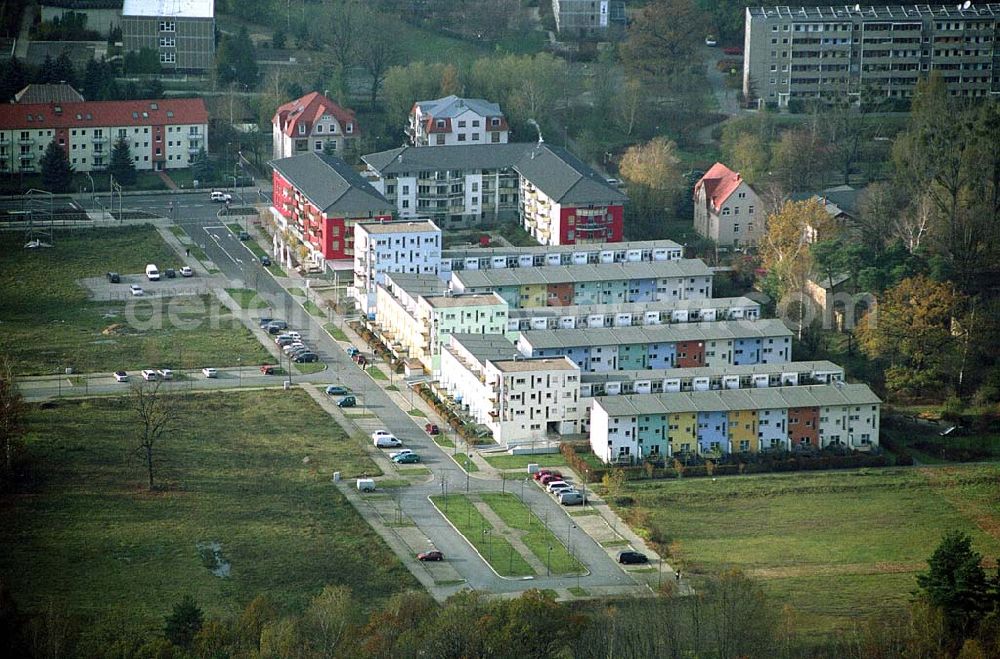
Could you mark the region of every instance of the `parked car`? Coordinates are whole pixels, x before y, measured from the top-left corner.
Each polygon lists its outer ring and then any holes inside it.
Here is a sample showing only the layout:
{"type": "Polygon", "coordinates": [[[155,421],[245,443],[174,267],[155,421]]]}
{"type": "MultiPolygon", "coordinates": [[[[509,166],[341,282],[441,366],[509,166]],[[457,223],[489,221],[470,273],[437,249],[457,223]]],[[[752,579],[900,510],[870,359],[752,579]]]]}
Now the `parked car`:
{"type": "Polygon", "coordinates": [[[268,317],[262,317],[258,319],[259,325],[262,328],[266,327],[270,323],[275,320],[275,319],[268,317]]]}
{"type": "Polygon", "coordinates": [[[273,321],[262,328],[267,332],[272,335],[278,334],[286,329],[287,325],[283,323],[277,324],[273,321]]]}
{"type": "Polygon", "coordinates": [[[295,340],[290,337],[286,335],[280,335],[275,338],[275,343],[278,347],[283,348],[295,342],[295,340]]]}
{"type": "Polygon", "coordinates": [[[402,445],[402,442],[393,436],[381,436],[374,439],[373,441],[375,448],[394,448],[402,445]]]}
{"type": "Polygon", "coordinates": [[[559,503],[564,506],[581,505],[585,503],[585,498],[582,493],[575,491],[564,491],[557,495],[559,503]]]}
{"type": "Polygon", "coordinates": [[[272,333],[285,332],[288,328],[288,323],[282,320],[274,319],[267,323],[267,327],[273,327],[277,328],[277,332],[272,333]]]}
{"type": "Polygon", "coordinates": [[[180,267],[180,273],[182,277],[192,277],[194,273],[191,267],[187,266],[180,267]]]}
{"type": "Polygon", "coordinates": [[[349,395],[340,399],[337,403],[338,407],[343,408],[352,408],[356,406],[356,399],[354,395],[349,395]]]}
{"type": "Polygon", "coordinates": [[[347,354],[353,358],[356,355],[360,353],[360,352],[357,348],[352,345],[353,346],[348,346],[345,350],[347,354]]]}
{"type": "Polygon", "coordinates": [[[391,460],[397,464],[412,464],[420,462],[420,457],[415,453],[408,453],[396,457],[391,460]]]}
{"type": "Polygon", "coordinates": [[[535,473],[534,478],[535,480],[539,481],[546,476],[553,475],[557,477],[561,477],[561,473],[557,470],[551,469],[541,469],[535,473]]]}
{"type": "Polygon", "coordinates": [[[295,363],[311,363],[318,362],[319,358],[317,354],[311,352],[307,352],[299,355],[294,358],[295,363]]]}
{"type": "Polygon", "coordinates": [[[216,202],[229,202],[232,200],[232,196],[230,194],[220,191],[212,191],[210,197],[211,201],[216,202]]]}
{"type": "Polygon", "coordinates": [[[240,231],[238,235],[240,241],[246,241],[250,240],[251,237],[249,233],[245,231],[240,231]]]}
{"type": "Polygon", "coordinates": [[[304,352],[312,352],[309,348],[303,344],[291,344],[284,347],[283,350],[285,354],[293,357],[304,352]]]}
{"type": "Polygon", "coordinates": [[[307,346],[302,342],[293,339],[291,343],[287,343],[281,347],[286,354],[298,348],[304,348],[307,346]]]}
{"type": "Polygon", "coordinates": [[[114,372],[115,381],[121,383],[129,381],[129,377],[126,371],[121,370],[114,372]]]}
{"type": "Polygon", "coordinates": [[[159,369],[157,372],[159,376],[162,380],[173,380],[173,375],[172,370],[164,368],[165,369],[159,369]]]}
{"type": "Polygon", "coordinates": [[[435,424],[431,423],[427,423],[425,426],[425,430],[428,434],[433,436],[435,435],[439,435],[440,431],[439,427],[435,424]]]}
{"type": "Polygon", "coordinates": [[[160,279],[160,274],[158,269],[155,264],[148,264],[145,269],[145,273],[148,280],[152,281],[156,281],[160,279]]]}
{"type": "Polygon", "coordinates": [[[539,481],[541,485],[546,486],[551,482],[563,479],[562,478],[561,474],[555,473],[549,473],[540,478],[539,481]]]}
{"type": "Polygon", "coordinates": [[[369,478],[361,478],[357,480],[356,485],[357,489],[361,492],[374,492],[376,489],[376,485],[374,480],[369,478]]]}
{"type": "Polygon", "coordinates": [[[421,561],[442,561],[444,557],[442,552],[438,550],[431,550],[417,554],[417,559],[421,561]]]}
{"type": "Polygon", "coordinates": [[[295,331],[290,331],[285,333],[289,336],[297,340],[301,340],[302,336],[299,332],[295,331]]]}
{"type": "Polygon", "coordinates": [[[399,456],[407,454],[413,453],[412,449],[405,448],[389,453],[389,458],[394,459],[399,456]]]}
{"type": "Polygon", "coordinates": [[[169,268],[165,269],[164,274],[166,278],[171,279],[176,278],[176,271],[172,268],[169,268]]]}
{"type": "Polygon", "coordinates": [[[130,291],[132,296],[144,296],[144,289],[140,286],[136,284],[130,284],[130,291]]]}
{"type": "Polygon", "coordinates": [[[110,272],[110,270],[107,274],[107,278],[110,283],[120,283],[121,279],[120,278],[120,274],[116,272],[110,272]]]}
{"type": "Polygon", "coordinates": [[[150,369],[146,369],[141,372],[142,378],[147,381],[155,381],[159,379],[157,371],[150,369]]]}
{"type": "Polygon", "coordinates": [[[260,372],[264,375],[273,375],[277,372],[278,367],[274,365],[260,365],[260,372]]]}
{"type": "Polygon", "coordinates": [[[629,550],[619,552],[617,560],[621,564],[644,564],[648,562],[648,557],[640,552],[629,550]]]}
{"type": "Polygon", "coordinates": [[[325,391],[327,395],[347,395],[351,393],[349,389],[343,386],[337,385],[329,385],[325,391]]]}
{"type": "Polygon", "coordinates": [[[705,45],[710,47],[714,47],[717,46],[717,41],[714,36],[709,35],[705,39],[705,45]]]}
{"type": "Polygon", "coordinates": [[[393,433],[387,430],[383,429],[379,429],[371,433],[371,438],[376,439],[383,436],[394,437],[393,433]]]}
{"type": "Polygon", "coordinates": [[[218,378],[218,373],[217,368],[207,367],[202,369],[203,375],[207,378],[218,378]]]}
{"type": "Polygon", "coordinates": [[[573,487],[564,481],[560,480],[554,480],[546,485],[546,489],[551,493],[561,489],[570,489],[573,487]]]}
{"type": "Polygon", "coordinates": [[[268,255],[264,255],[260,257],[260,263],[264,266],[271,266],[272,264],[271,260],[268,255]]]}

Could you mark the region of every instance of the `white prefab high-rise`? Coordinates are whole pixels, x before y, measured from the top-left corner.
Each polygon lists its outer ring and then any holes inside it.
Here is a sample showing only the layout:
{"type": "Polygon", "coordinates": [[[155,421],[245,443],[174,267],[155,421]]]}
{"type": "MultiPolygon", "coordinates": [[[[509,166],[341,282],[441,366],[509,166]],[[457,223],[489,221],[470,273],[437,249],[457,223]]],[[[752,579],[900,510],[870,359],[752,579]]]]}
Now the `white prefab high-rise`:
{"type": "Polygon", "coordinates": [[[442,239],[439,227],[428,219],[415,221],[360,223],[355,226],[354,257],[354,297],[368,316],[373,317],[376,300],[375,285],[384,284],[384,273],[405,273],[437,276],[440,268],[442,239]]]}

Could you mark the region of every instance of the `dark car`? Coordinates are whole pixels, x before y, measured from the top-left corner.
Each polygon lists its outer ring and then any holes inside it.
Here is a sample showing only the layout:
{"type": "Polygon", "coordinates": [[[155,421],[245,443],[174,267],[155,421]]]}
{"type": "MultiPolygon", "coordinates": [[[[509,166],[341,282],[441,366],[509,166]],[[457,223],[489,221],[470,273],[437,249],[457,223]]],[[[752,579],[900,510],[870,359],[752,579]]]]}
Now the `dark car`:
{"type": "Polygon", "coordinates": [[[354,395],[349,395],[340,399],[337,403],[338,407],[345,408],[352,408],[356,406],[356,399],[354,395]]]}
{"type": "Polygon", "coordinates": [[[277,372],[278,367],[274,365],[260,365],[260,372],[264,375],[273,375],[277,372]]]}
{"type": "Polygon", "coordinates": [[[295,339],[288,337],[280,337],[275,341],[277,346],[282,348],[295,342],[295,339]]]}
{"type": "Polygon", "coordinates": [[[288,357],[294,360],[298,357],[305,354],[311,354],[314,352],[312,350],[304,346],[299,348],[292,350],[287,353],[288,357]]]}
{"type": "Polygon", "coordinates": [[[437,550],[431,550],[429,551],[422,552],[417,555],[417,559],[421,561],[442,561],[444,557],[442,552],[437,550]]]}
{"type": "Polygon", "coordinates": [[[247,231],[242,231],[238,233],[239,240],[244,241],[250,240],[250,235],[247,231]]]}
{"type": "Polygon", "coordinates": [[[176,278],[176,270],[172,268],[167,268],[164,272],[165,277],[168,278],[173,279],[171,278],[176,278]]]}
{"type": "Polygon", "coordinates": [[[263,266],[270,266],[271,264],[271,260],[268,255],[264,255],[260,257],[260,261],[263,266]]]}
{"type": "Polygon", "coordinates": [[[259,319],[259,325],[262,329],[263,328],[270,324],[271,322],[275,320],[275,319],[268,317],[262,317],[260,318],[259,319]]]}
{"type": "Polygon", "coordinates": [[[330,385],[325,390],[327,395],[347,395],[351,393],[349,389],[345,387],[337,385],[330,385]]]}
{"type": "Polygon", "coordinates": [[[309,363],[318,362],[319,358],[317,354],[310,352],[305,352],[295,357],[294,360],[297,363],[309,363]]]}
{"type": "Polygon", "coordinates": [[[436,435],[440,434],[440,429],[436,424],[428,423],[425,426],[425,430],[428,434],[432,435],[436,435]]]}
{"type": "Polygon", "coordinates": [[[649,562],[647,556],[639,552],[630,550],[619,552],[617,561],[621,564],[644,564],[649,562]]]}
{"type": "Polygon", "coordinates": [[[107,272],[107,278],[110,283],[120,283],[121,279],[120,278],[120,274],[116,272],[107,272]]]}

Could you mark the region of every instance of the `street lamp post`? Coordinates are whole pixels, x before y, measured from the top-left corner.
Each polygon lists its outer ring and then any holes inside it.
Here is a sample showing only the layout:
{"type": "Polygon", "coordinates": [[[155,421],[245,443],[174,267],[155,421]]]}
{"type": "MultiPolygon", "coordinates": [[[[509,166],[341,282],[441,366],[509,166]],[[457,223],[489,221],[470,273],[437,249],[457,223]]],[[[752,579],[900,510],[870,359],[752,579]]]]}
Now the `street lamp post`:
{"type": "Polygon", "coordinates": [[[238,364],[239,384],[239,388],[242,388],[242,358],[238,357],[238,364]]]}
{"type": "Polygon", "coordinates": [[[488,544],[488,562],[492,564],[492,549],[491,534],[489,529],[484,529],[483,533],[486,537],[488,544]]]}
{"type": "Polygon", "coordinates": [[[546,566],[547,570],[547,576],[551,576],[551,570],[550,566],[551,562],[551,552],[553,548],[550,544],[548,547],[547,556],[546,566]]]}

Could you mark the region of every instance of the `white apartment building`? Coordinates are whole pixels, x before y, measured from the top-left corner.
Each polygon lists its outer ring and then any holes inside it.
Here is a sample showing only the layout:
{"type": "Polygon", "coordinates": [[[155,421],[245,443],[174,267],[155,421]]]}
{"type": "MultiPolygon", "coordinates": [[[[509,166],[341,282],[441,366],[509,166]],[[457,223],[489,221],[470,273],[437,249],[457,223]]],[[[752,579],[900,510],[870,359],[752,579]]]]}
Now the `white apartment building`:
{"type": "Polygon", "coordinates": [[[509,127],[499,105],[482,99],[467,99],[451,95],[440,99],[416,102],[411,110],[406,131],[410,144],[416,147],[431,146],[450,146],[472,144],[499,144],[508,142],[509,127]]]}
{"type": "Polygon", "coordinates": [[[409,273],[438,276],[441,258],[441,230],[430,220],[396,222],[360,223],[354,227],[354,285],[352,293],[366,315],[374,319],[376,300],[376,285],[385,283],[384,273],[409,273]]]}

